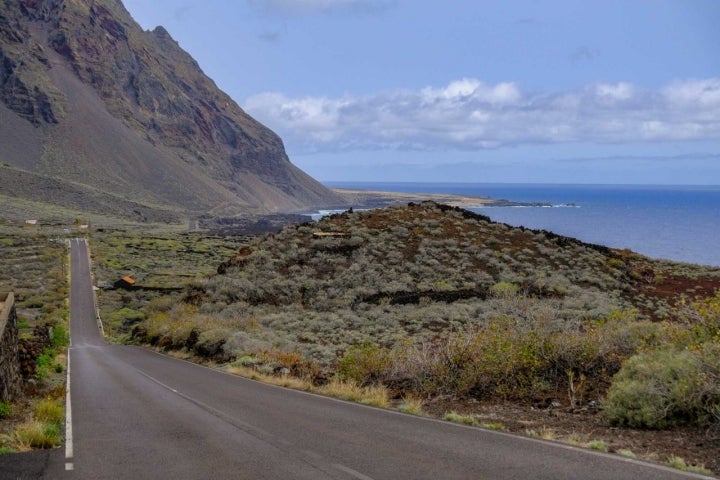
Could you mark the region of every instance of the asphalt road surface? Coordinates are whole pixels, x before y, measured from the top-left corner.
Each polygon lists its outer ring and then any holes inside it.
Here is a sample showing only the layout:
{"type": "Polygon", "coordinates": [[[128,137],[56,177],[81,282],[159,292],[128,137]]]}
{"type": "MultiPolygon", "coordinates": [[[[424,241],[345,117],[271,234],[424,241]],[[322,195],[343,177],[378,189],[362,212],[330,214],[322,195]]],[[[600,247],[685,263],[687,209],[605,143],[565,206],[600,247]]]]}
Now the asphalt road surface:
{"type": "Polygon", "coordinates": [[[10,478],[127,479],[377,479],[637,479],[674,479],[703,477],[629,459],[521,437],[387,411],[262,384],[164,356],[142,348],[106,344],[98,328],[89,270],[87,247],[83,240],[72,240],[71,282],[70,415],[67,447],[44,454],[27,475],[15,475],[10,478]]]}

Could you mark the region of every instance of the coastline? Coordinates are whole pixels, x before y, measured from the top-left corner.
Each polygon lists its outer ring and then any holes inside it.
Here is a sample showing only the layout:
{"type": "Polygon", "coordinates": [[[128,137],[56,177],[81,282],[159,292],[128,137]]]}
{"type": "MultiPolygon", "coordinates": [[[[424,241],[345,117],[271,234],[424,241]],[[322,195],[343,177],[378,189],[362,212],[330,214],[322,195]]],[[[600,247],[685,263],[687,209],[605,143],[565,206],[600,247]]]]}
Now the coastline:
{"type": "MultiPolygon", "coordinates": [[[[375,196],[375,202],[365,209],[409,201],[438,200],[487,215],[497,222],[534,229],[543,229],[587,242],[622,249],[626,248],[650,257],[694,264],[720,266],[720,252],[707,246],[716,244],[720,214],[720,185],[624,185],[582,184],[526,184],[387,182],[328,182],[328,187],[342,193],[347,191],[350,195],[348,203],[355,201],[368,204],[375,196]],[[513,202],[492,201],[493,199],[509,199],[513,202]],[[388,191],[401,193],[388,195],[388,191]],[[522,202],[545,202],[540,204],[522,202]]],[[[320,212],[316,210],[313,218],[347,209],[347,203],[320,212]]]]}
{"type": "Polygon", "coordinates": [[[539,207],[552,206],[547,202],[518,202],[478,195],[423,193],[396,192],[375,190],[332,188],[332,191],[345,200],[342,204],[325,206],[289,212],[281,212],[261,214],[249,214],[231,217],[204,218],[198,223],[200,228],[219,235],[256,235],[275,232],[286,225],[303,223],[309,220],[315,220],[329,213],[337,213],[352,209],[368,210],[428,201],[466,209],[488,207],[503,207],[524,206],[539,207]]]}
{"type": "Polygon", "coordinates": [[[413,202],[418,203],[428,200],[459,208],[522,206],[530,206],[539,207],[552,205],[547,202],[518,202],[501,199],[496,199],[485,196],[480,196],[456,194],[394,192],[373,190],[337,188],[331,190],[346,199],[348,204],[355,208],[380,208],[392,205],[398,205],[413,202]]]}

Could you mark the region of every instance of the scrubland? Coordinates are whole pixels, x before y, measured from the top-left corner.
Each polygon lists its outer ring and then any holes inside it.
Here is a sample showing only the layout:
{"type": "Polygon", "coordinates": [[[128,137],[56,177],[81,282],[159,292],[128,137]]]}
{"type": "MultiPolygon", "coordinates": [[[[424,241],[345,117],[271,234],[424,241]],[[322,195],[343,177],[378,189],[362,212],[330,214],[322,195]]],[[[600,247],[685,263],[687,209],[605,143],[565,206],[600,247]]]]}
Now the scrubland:
{"type": "MultiPolygon", "coordinates": [[[[167,296],[158,290],[102,291],[101,303],[111,326],[128,340],[208,360],[246,374],[300,380],[307,390],[345,383],[360,388],[384,389],[391,403],[409,411],[437,414],[473,415],[473,405],[514,405],[534,411],[562,412],[603,427],[605,434],[618,426],[647,430],[690,429],[692,437],[702,438],[702,448],[682,451],[691,466],[720,468],[705,454],[720,442],[720,269],[648,259],[629,251],[614,250],[541,231],[510,227],[463,210],[429,202],[362,212],[351,211],[256,238],[196,239],[198,256],[188,255],[190,237],[170,247],[159,238],[152,247],[143,240],[109,234],[94,240],[98,268],[104,279],[141,271],[149,286],[157,285],[155,273],[164,270],[173,285],[185,283],[184,289],[167,296]],[[186,263],[184,267],[162,267],[162,261],[186,263]]],[[[613,451],[624,448],[590,437],[586,441],[613,451]]],[[[478,423],[502,430],[508,426],[492,419],[483,422],[478,423]]],[[[526,429],[537,434],[544,427],[526,429]]]]}

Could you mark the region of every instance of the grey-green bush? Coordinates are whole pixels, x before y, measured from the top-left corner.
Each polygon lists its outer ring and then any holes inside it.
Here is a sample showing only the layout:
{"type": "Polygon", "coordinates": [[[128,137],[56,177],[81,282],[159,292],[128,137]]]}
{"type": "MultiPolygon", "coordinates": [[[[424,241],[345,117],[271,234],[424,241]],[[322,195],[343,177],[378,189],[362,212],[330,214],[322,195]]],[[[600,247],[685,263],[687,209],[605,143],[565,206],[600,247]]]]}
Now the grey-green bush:
{"type": "Polygon", "coordinates": [[[660,429],[679,424],[690,424],[706,426],[713,422],[711,413],[720,403],[720,344],[708,343],[694,349],[679,350],[671,348],[666,348],[639,354],[628,359],[614,379],[608,393],[604,408],[604,417],[612,425],[642,428],[660,429]]]}

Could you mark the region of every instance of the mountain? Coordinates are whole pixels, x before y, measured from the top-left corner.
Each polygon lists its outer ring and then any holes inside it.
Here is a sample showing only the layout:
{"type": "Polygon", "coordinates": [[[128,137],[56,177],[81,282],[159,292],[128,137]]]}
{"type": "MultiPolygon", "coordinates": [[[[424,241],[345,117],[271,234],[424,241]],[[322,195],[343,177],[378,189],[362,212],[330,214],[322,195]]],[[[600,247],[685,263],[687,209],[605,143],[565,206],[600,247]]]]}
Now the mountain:
{"type": "Polygon", "coordinates": [[[343,204],[343,200],[289,162],[280,137],[248,115],[202,71],[197,63],[161,26],[144,32],[118,0],[3,0],[0,4],[0,177],[0,196],[65,206],[68,200],[70,209],[157,220],[209,213],[224,215],[300,210],[314,206],[343,204]]]}

